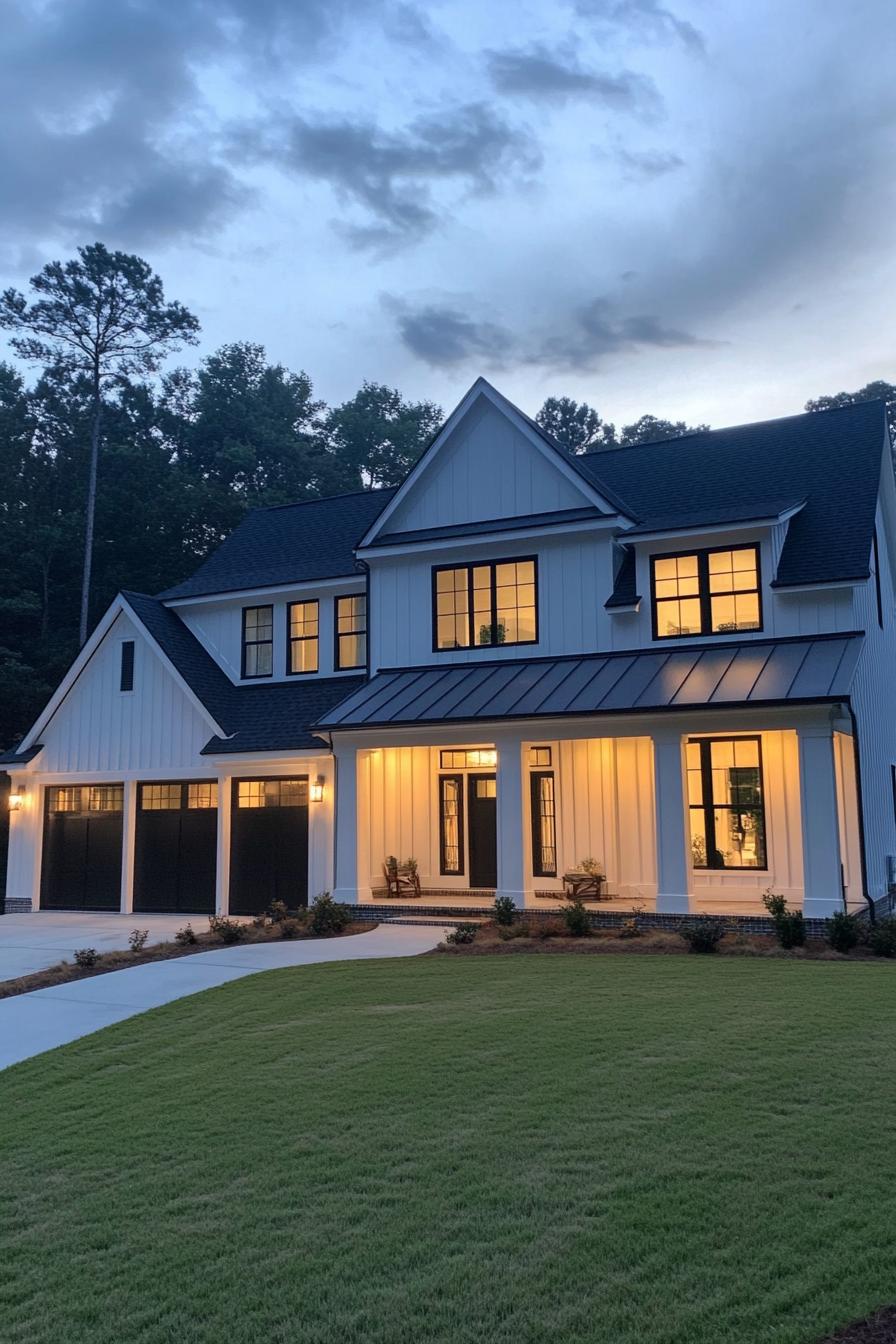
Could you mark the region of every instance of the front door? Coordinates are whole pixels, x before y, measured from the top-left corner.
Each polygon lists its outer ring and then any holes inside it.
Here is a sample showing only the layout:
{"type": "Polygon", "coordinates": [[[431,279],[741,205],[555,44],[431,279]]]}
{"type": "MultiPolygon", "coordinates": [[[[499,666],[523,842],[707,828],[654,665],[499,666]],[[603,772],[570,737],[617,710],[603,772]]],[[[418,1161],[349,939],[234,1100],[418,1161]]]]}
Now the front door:
{"type": "Polygon", "coordinates": [[[470,873],[470,885],[474,888],[496,889],[497,883],[496,774],[468,776],[468,818],[470,873]]]}

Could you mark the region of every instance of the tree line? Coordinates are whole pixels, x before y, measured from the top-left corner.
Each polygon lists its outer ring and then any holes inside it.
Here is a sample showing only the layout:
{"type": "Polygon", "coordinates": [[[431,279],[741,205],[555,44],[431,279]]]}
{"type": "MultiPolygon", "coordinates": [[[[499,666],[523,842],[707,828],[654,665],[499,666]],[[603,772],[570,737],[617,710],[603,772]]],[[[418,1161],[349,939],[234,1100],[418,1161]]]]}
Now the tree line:
{"type": "MultiPolygon", "coordinates": [[[[387,385],[367,380],[351,398],[333,407],[315,396],[310,375],[270,362],[262,345],[237,340],[202,358],[197,368],[162,369],[163,361],[198,338],[199,322],[182,305],[166,301],[160,280],[141,259],[94,244],[66,263],[51,263],[32,279],[29,297],[8,289],[0,301],[0,321],[20,362],[0,361],[0,748],[18,741],[66,670],[88,630],[121,587],[156,593],[183,578],[229,533],[248,509],[399,483],[442,423],[442,409],[431,401],[413,401],[387,385]],[[22,364],[35,370],[27,379],[22,364]]],[[[571,452],[599,451],[692,432],[691,426],[646,415],[618,430],[590,405],[565,397],[549,397],[536,420],[571,452]]],[[[871,394],[896,401],[896,388],[884,383],[809,404],[810,410],[871,394]]]]}

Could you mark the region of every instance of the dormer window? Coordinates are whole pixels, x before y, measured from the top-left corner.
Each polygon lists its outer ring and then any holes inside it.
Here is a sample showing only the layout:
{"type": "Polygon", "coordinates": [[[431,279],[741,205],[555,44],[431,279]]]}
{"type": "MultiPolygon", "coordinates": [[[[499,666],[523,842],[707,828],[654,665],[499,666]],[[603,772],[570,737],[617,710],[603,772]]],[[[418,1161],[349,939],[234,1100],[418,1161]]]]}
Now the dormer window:
{"type": "Polygon", "coordinates": [[[292,675],[316,673],[319,667],[319,604],[317,599],[289,603],[287,611],[288,621],[288,659],[287,674],[292,675]]]}
{"type": "Polygon", "coordinates": [[[502,561],[460,567],[448,566],[433,568],[433,648],[439,650],[531,643],[537,642],[537,567],[535,557],[502,561]]]}
{"type": "Polygon", "coordinates": [[[266,677],[271,676],[273,671],[273,606],[247,607],[243,609],[242,636],[242,675],[243,679],[266,677]]]}
{"type": "Polygon", "coordinates": [[[753,546],[735,548],[703,550],[651,558],[654,634],[655,639],[701,636],[762,629],[758,548],[753,546]]]}

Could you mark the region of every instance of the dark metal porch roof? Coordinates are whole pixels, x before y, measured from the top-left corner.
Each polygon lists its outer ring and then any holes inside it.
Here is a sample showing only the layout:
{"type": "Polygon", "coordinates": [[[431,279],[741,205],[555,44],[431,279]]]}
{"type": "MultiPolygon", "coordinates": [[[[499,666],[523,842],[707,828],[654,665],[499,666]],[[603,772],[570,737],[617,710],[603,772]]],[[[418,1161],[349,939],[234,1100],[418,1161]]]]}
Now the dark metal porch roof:
{"type": "Polygon", "coordinates": [[[384,670],[326,714],[316,727],[335,730],[418,724],[567,716],[642,713],[673,710],[837,701],[847,699],[864,635],[853,633],[844,635],[737,642],[559,658],[484,662],[384,670]]]}

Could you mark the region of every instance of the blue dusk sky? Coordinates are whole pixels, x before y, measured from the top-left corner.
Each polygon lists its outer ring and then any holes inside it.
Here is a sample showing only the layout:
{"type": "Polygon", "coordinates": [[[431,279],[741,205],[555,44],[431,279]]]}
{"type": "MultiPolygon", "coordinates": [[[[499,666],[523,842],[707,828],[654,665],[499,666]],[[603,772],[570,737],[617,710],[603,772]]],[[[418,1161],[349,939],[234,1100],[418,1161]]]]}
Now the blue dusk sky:
{"type": "Polygon", "coordinates": [[[271,358],[310,372],[319,396],[341,401],[366,377],[451,406],[479,372],[532,413],[550,393],[586,399],[619,424],[646,412],[718,425],[800,410],[806,398],[896,376],[890,308],[896,269],[893,241],[896,24],[885,0],[510,0],[380,3],[375,0],[4,0],[2,26],[4,129],[0,147],[0,283],[22,287],[40,265],[94,239],[144,256],[204,325],[199,357],[227,340],[263,342],[271,358]]]}

